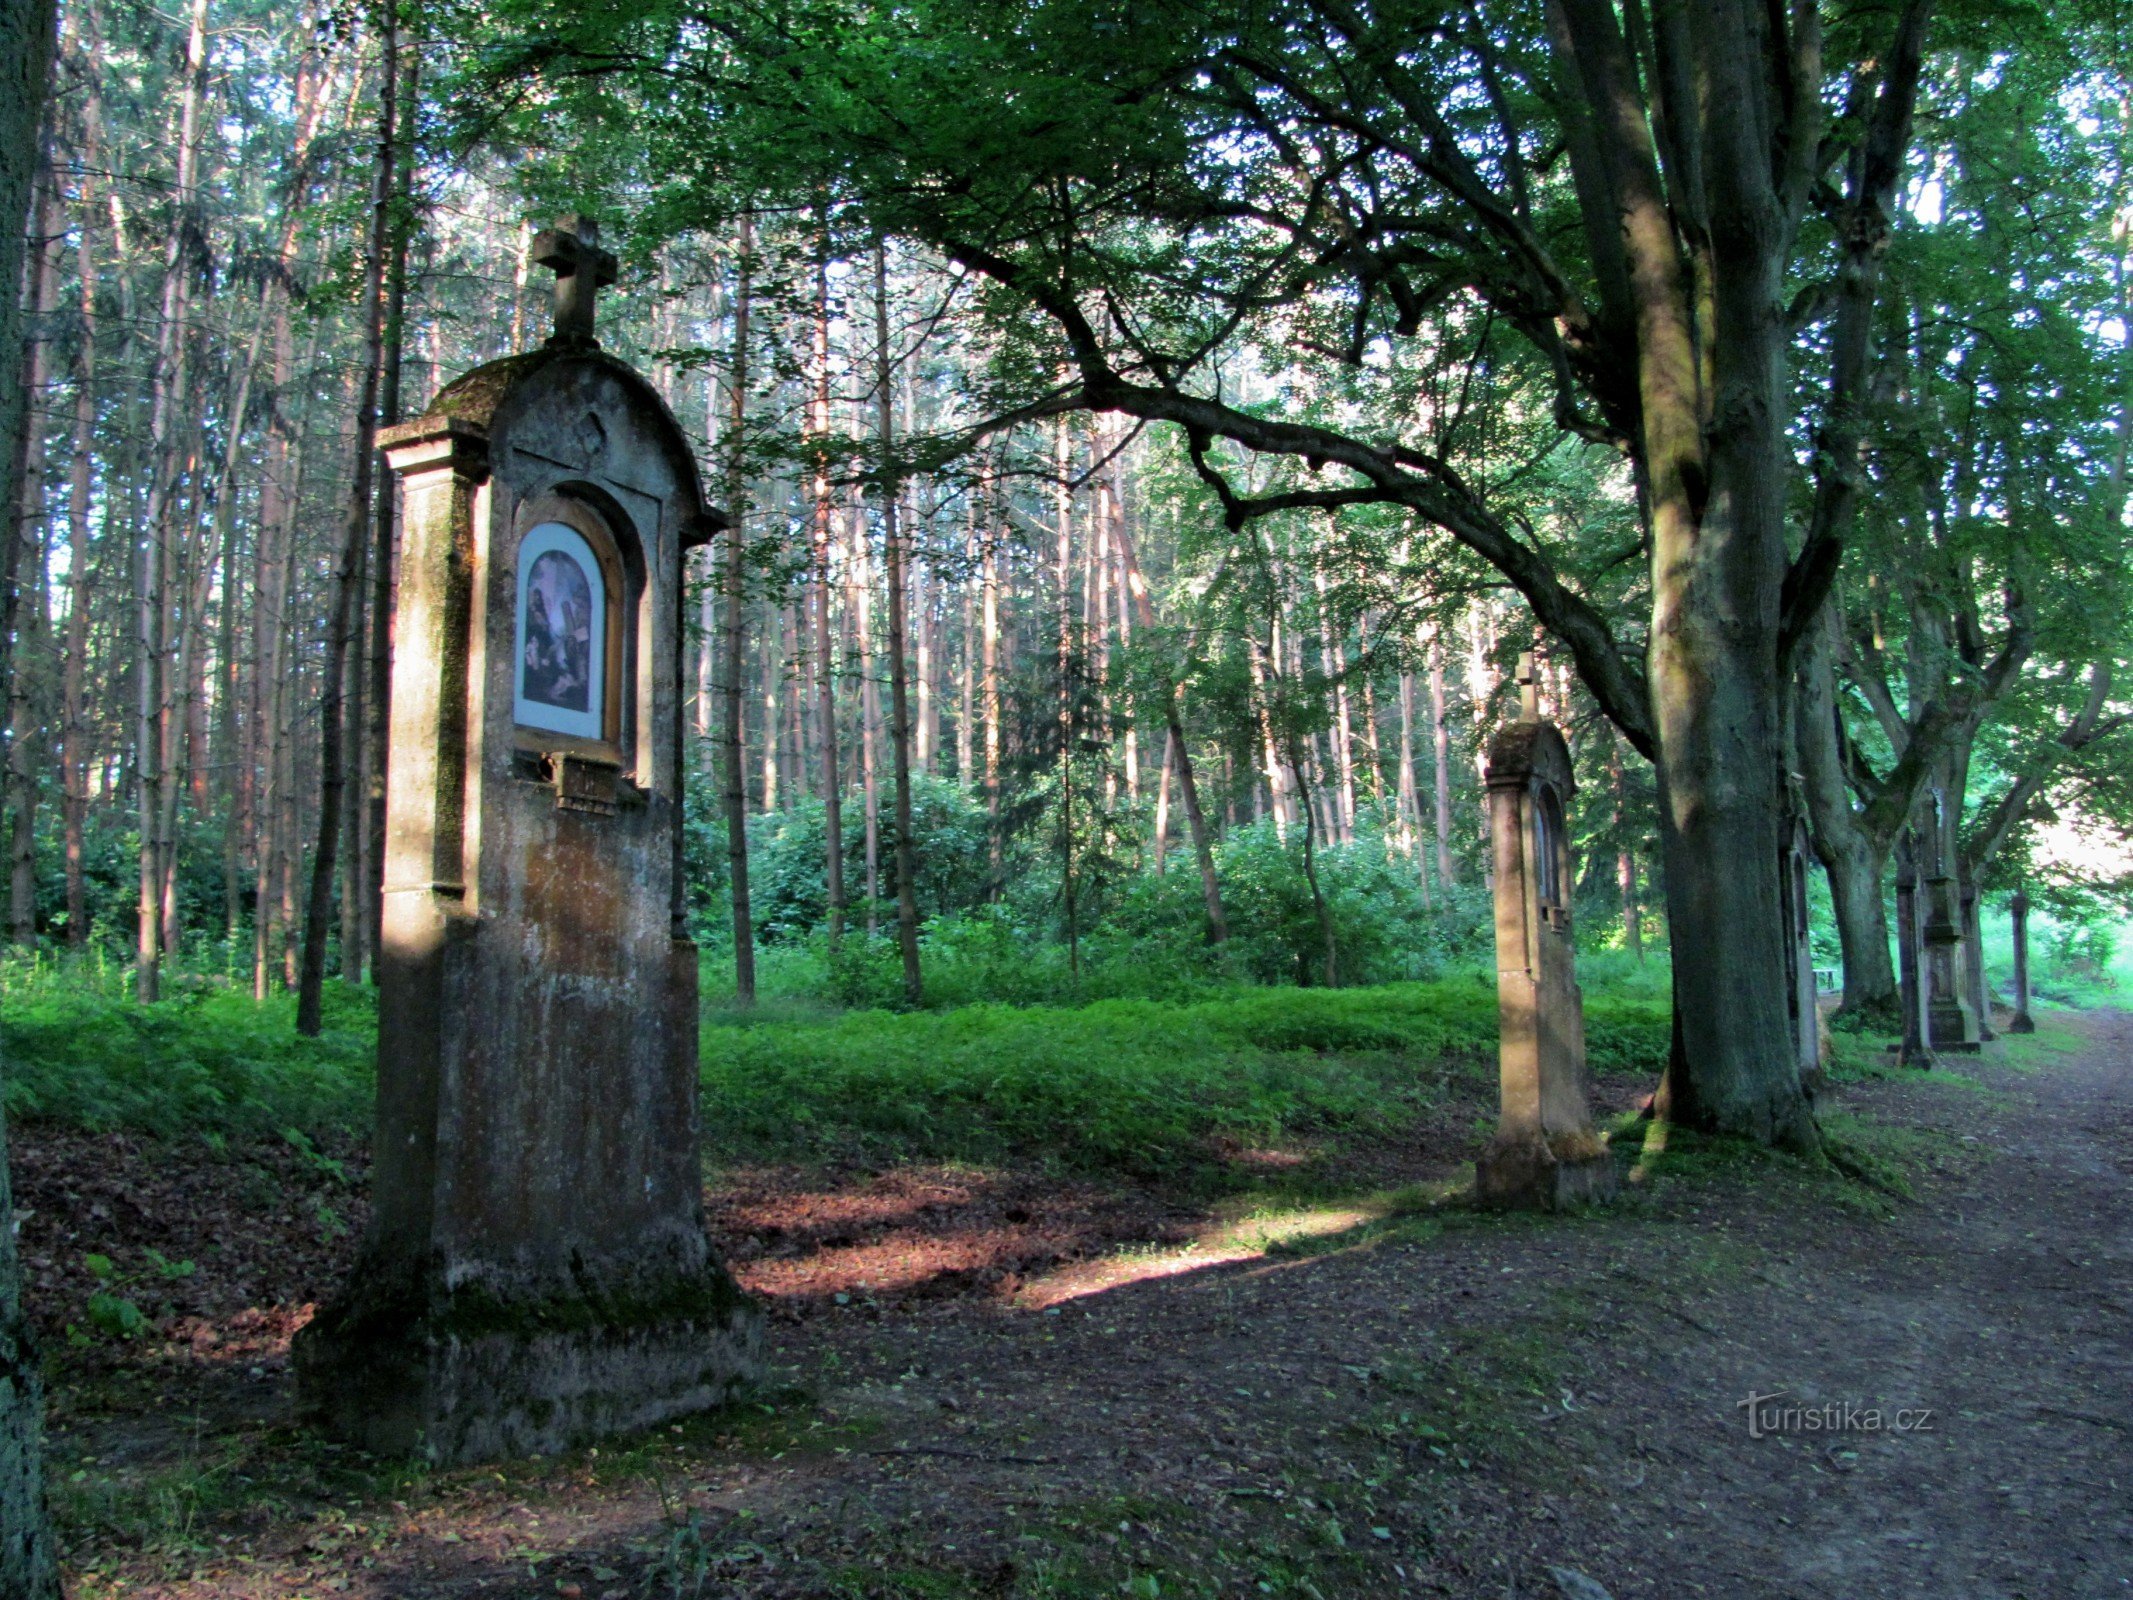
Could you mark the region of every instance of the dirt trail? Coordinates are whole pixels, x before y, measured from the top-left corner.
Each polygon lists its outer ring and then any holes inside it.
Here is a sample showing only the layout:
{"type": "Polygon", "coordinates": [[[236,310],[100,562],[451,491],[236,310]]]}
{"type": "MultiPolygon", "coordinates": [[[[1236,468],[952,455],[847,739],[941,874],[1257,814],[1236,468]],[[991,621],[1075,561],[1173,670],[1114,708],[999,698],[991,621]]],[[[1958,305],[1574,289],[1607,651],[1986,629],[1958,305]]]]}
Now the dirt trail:
{"type": "Polygon", "coordinates": [[[2133,1591],[2133,1017],[2087,1018],[2088,1044],[2026,1072],[1988,1061],[1959,1067],[1968,1083],[1848,1085],[1831,1098],[1875,1127],[1902,1129],[1917,1192],[1883,1209],[1841,1205],[1841,1188],[1783,1161],[1652,1185],[1606,1217],[1544,1221],[1451,1214],[1361,1227],[1312,1252],[1199,1267],[1149,1254],[1130,1280],[1038,1310],[971,1296],[874,1315],[862,1304],[778,1330],[783,1380],[815,1397],[753,1425],[730,1420],[630,1450],[416,1483],[396,1501],[232,1514],[175,1582],[121,1556],[79,1584],[81,1594],[535,1594],[605,1600],[642,1595],[1551,1595],[1635,1597],[2090,1597],[2133,1591]],[[1756,1438],[1741,1403],[1754,1393],[1787,1414],[1756,1438]]]}

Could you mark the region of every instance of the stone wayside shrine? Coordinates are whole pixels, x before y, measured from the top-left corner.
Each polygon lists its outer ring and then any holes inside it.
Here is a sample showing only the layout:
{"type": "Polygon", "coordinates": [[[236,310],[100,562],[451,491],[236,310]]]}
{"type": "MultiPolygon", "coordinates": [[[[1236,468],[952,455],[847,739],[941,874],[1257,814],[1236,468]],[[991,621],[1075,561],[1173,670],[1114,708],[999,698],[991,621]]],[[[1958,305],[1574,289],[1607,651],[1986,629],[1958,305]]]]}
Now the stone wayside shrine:
{"type": "Polygon", "coordinates": [[[697,958],[682,916],[680,667],[683,553],[724,525],[704,504],[686,437],[648,383],[593,339],[593,296],[616,270],[590,224],[569,220],[535,240],[535,258],[558,273],[556,331],[544,347],[483,366],[444,388],[421,417],[380,436],[405,497],[392,681],[372,1223],[351,1278],[296,1340],[295,1359],[305,1409],[334,1431],[374,1451],[454,1462],[545,1451],[720,1404],[758,1369],[760,1318],[710,1251],[702,1220],[697,1129],[697,958]]]}
{"type": "Polygon", "coordinates": [[[1500,1026],[1501,1111],[1498,1132],[1477,1162],[1477,1196],[1484,1205],[1548,1209],[1606,1200],[1616,1188],[1613,1159],[1593,1126],[1589,1102],[1581,992],[1576,981],[1570,898],[1572,869],[1564,809],[1575,788],[1569,751],[1560,731],[1540,717],[1532,656],[1520,663],[1521,718],[1497,734],[1489,749],[1486,775],[1491,817],[1500,1026]]]}
{"type": "Polygon", "coordinates": [[[1811,1091],[1822,1085],[1821,1024],[1812,955],[1809,876],[1814,858],[1806,819],[1794,811],[1781,823],[1780,884],[1786,950],[1788,1005],[1794,1056],[1800,1080],[1811,1091]]]}

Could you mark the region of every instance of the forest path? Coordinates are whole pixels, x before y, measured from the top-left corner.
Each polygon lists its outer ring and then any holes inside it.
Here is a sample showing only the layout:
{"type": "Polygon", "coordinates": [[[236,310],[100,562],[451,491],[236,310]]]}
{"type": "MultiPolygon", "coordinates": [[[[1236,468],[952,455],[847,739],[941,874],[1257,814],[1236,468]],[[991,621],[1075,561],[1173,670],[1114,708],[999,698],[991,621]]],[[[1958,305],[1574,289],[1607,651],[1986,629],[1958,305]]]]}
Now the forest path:
{"type": "Polygon", "coordinates": [[[1016,1307],[973,1295],[877,1313],[862,1303],[771,1331],[789,1400],[599,1453],[407,1481],[330,1507],[245,1499],[189,1562],[119,1558],[79,1578],[77,1594],[561,1595],[566,1600],[748,1596],[1572,1595],[1679,1597],[2090,1597],[2133,1589],[2133,1021],[2111,1013],[1940,1075],[1839,1085],[1828,1125],[1857,1148],[1907,1170],[1913,1194],[1896,1202],[1791,1162],[1677,1140],[1613,1212],[1574,1219],[1491,1217],[1455,1210],[1369,1220],[1329,1213],[1315,1242],[1250,1254],[1249,1225],[1200,1260],[1152,1250],[1027,1291],[1016,1307]],[[1742,1402],[1753,1394],[1790,1413],[1753,1437],[1742,1402]],[[1850,1420],[1849,1432],[1811,1428],[1807,1412],[1850,1420]]]}

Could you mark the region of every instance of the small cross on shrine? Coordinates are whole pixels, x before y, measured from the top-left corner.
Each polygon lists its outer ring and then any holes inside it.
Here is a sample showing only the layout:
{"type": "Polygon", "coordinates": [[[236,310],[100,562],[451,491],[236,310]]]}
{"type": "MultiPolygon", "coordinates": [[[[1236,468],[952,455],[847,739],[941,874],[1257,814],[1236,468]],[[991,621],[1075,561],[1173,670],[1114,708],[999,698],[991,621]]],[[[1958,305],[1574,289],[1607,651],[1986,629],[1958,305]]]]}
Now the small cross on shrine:
{"type": "Polygon", "coordinates": [[[615,282],[617,270],[617,258],[599,247],[598,225],[592,218],[576,214],[560,219],[553,227],[540,232],[531,243],[534,262],[555,272],[555,330],[548,341],[551,345],[598,348],[594,332],[596,291],[615,282]]]}
{"type": "Polygon", "coordinates": [[[1515,680],[1520,690],[1521,718],[1526,721],[1540,721],[1539,694],[1539,680],[1535,652],[1527,651],[1520,654],[1515,680]]]}

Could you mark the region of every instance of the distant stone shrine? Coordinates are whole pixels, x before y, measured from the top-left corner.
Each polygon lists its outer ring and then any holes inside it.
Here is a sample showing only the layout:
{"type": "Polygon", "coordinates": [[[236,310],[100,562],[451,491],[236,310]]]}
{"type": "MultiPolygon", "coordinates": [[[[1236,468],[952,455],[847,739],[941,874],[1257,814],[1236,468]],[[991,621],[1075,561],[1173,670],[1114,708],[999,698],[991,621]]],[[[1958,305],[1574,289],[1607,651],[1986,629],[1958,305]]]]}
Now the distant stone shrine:
{"type": "Polygon", "coordinates": [[[1485,1205],[1549,1209],[1603,1200],[1615,1190],[1615,1166],[1591,1119],[1580,991],[1576,981],[1571,919],[1572,866],[1564,809],[1575,788],[1570,754],[1560,731],[1539,716],[1533,657],[1520,659],[1521,718],[1497,734],[1488,751],[1486,776],[1490,807],[1499,1003],[1501,1104],[1499,1130],[1477,1163],[1477,1196],[1485,1205]]]}
{"type": "Polygon", "coordinates": [[[1985,978],[1979,891],[1974,879],[1960,879],[1959,900],[1963,938],[1963,964],[1961,974],[1963,993],[1975,1019],[1979,1039],[1987,1043],[1999,1037],[1991,1025],[1992,991],[1985,978]]]}
{"type": "Polygon", "coordinates": [[[2028,945],[2028,920],[2031,903],[2024,886],[2018,884],[2010,901],[2011,936],[2013,969],[2013,1012],[2007,1028],[2010,1034],[2030,1034],[2037,1030],[2031,1011],[2032,995],[2030,979],[2028,945]]]}
{"type": "Polygon", "coordinates": [[[1898,1046],[1899,1064],[1925,1069],[1933,1067],[1926,950],[1924,930],[1923,880],[1919,865],[1919,849],[1914,834],[1908,830],[1899,839],[1896,852],[1897,937],[1899,956],[1899,994],[1902,1030],[1898,1046]]]}
{"type": "Polygon", "coordinates": [[[1943,796],[1937,788],[1932,794],[1934,824],[1928,836],[1930,868],[1922,884],[1930,1047],[1936,1052],[1976,1053],[1982,1045],[1978,1013],[1968,994],[1967,952],[1958,879],[1946,867],[1948,848],[1942,816],[1943,796]]]}
{"type": "Polygon", "coordinates": [[[1818,1087],[1822,1078],[1821,1035],[1816,976],[1812,957],[1809,888],[1809,875],[1813,858],[1807,822],[1795,812],[1785,822],[1779,861],[1787,963],[1788,1005],[1796,1064],[1801,1082],[1810,1088],[1818,1087]]]}
{"type": "Polygon", "coordinates": [[[710,1251],[702,1218],[697,1125],[697,960],[683,917],[680,675],[683,553],[724,525],[705,505],[687,439],[650,385],[593,339],[593,295],[616,269],[590,224],[572,218],[535,240],[535,258],[557,272],[556,331],[544,347],[480,367],[443,389],[421,417],[380,436],[406,496],[391,698],[373,1220],[354,1273],[295,1344],[306,1409],[335,1431],[375,1451],[457,1462],[547,1451],[720,1404],[759,1369],[760,1317],[710,1251]]]}

